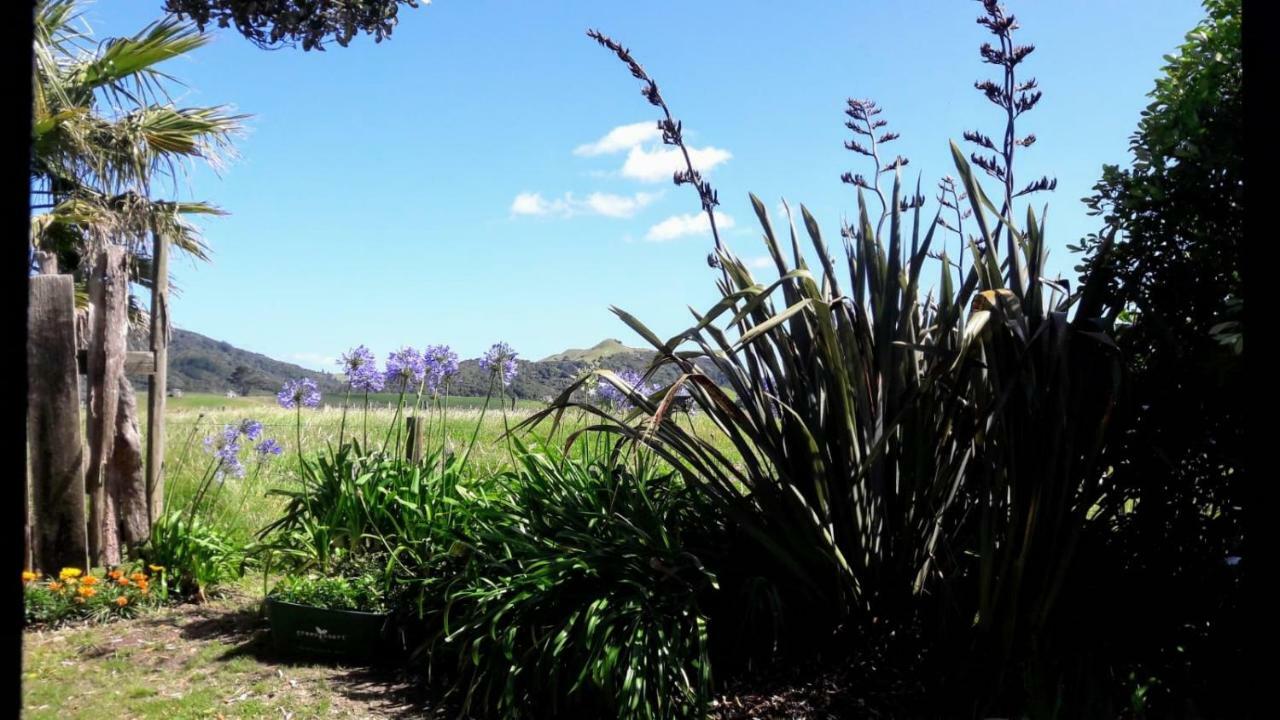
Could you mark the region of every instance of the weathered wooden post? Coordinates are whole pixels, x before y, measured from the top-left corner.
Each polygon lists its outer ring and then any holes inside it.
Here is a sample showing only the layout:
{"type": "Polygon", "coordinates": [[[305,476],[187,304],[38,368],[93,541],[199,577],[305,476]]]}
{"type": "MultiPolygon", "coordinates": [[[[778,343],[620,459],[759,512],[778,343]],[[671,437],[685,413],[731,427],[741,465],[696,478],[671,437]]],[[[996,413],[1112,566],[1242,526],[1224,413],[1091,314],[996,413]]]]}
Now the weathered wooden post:
{"type": "Polygon", "coordinates": [[[154,247],[151,310],[150,347],[154,363],[154,372],[149,376],[148,397],[146,481],[149,520],[153,525],[163,511],[164,495],[164,454],[165,434],[164,425],[167,387],[167,350],[170,328],[168,306],[168,276],[167,267],[168,243],[164,236],[152,229],[154,247]]]}
{"type": "Polygon", "coordinates": [[[81,438],[76,359],[74,285],[71,275],[41,275],[30,278],[29,326],[27,344],[29,376],[28,387],[28,431],[32,486],[32,511],[34,518],[34,565],[45,572],[55,573],[63,567],[87,568],[89,552],[85,518],[84,452],[81,438]]]}
{"type": "MultiPolygon", "coordinates": [[[[91,561],[112,566],[120,562],[122,547],[138,545],[149,537],[148,495],[144,476],[141,440],[137,425],[134,391],[127,377],[127,372],[138,370],[137,359],[151,360],[151,353],[127,353],[129,279],[128,256],[122,246],[108,245],[100,252],[89,280],[92,334],[86,355],[86,363],[89,379],[89,464],[85,482],[90,498],[89,542],[91,561]]],[[[154,366],[142,368],[149,373],[154,366]]]]}
{"type": "Polygon", "coordinates": [[[422,419],[417,417],[407,417],[406,422],[407,439],[406,446],[406,458],[411,462],[416,463],[421,461],[423,450],[423,426],[422,419]]]}
{"type": "Polygon", "coordinates": [[[91,559],[100,564],[111,554],[118,555],[107,507],[105,469],[114,448],[114,431],[119,399],[119,377],[123,375],[125,354],[125,335],[117,330],[127,328],[127,274],[124,270],[124,251],[122,247],[108,245],[98,254],[88,281],[88,289],[91,307],[91,334],[87,357],[89,404],[87,415],[89,458],[85,484],[89,497],[89,547],[91,559]]]}

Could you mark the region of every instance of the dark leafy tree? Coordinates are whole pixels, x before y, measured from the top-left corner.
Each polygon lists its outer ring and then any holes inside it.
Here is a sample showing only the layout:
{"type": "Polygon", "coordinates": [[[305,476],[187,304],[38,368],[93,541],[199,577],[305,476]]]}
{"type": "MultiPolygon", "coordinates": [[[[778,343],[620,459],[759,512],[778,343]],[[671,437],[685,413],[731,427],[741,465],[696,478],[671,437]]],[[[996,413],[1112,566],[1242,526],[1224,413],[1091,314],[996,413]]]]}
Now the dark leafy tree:
{"type": "Polygon", "coordinates": [[[1176,55],[1169,57],[1131,141],[1132,167],[1107,166],[1087,203],[1103,220],[1103,231],[1082,242],[1083,273],[1106,272],[1109,313],[1120,322],[1117,339],[1127,358],[1129,396],[1118,412],[1122,433],[1108,444],[1114,484],[1119,490],[1102,509],[1114,531],[1102,539],[1124,563],[1099,576],[1121,637],[1157,639],[1132,659],[1136,680],[1149,686],[1146,701],[1155,713],[1184,712],[1190,701],[1206,713],[1235,695],[1228,690],[1240,651],[1233,638],[1240,578],[1250,559],[1243,547],[1241,497],[1246,479],[1244,465],[1242,256],[1244,224],[1244,160],[1240,0],[1206,0],[1207,18],[1189,33],[1176,55]],[[1104,239],[1115,234],[1111,249],[1103,253],[1104,239]]]}
{"type": "Polygon", "coordinates": [[[240,395],[248,395],[255,389],[259,389],[265,386],[267,382],[266,378],[259,372],[245,365],[238,365],[228,378],[228,382],[240,395]]]}
{"type": "Polygon", "coordinates": [[[372,35],[377,43],[389,37],[398,21],[398,11],[401,4],[417,9],[420,0],[165,0],[164,10],[194,21],[202,31],[211,23],[223,28],[231,27],[261,48],[273,48],[301,44],[303,50],[324,50],[324,43],[332,40],[345,48],[358,33],[372,35]]]}

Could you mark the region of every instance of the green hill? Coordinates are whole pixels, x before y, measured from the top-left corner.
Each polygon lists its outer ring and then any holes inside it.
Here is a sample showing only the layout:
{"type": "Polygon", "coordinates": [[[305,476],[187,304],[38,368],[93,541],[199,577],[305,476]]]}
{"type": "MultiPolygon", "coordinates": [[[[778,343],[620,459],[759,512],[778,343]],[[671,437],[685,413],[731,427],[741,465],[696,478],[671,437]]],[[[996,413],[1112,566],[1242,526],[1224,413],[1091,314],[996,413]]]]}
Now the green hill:
{"type": "MultiPolygon", "coordinates": [[[[327,398],[342,392],[342,377],[336,374],[320,372],[277,360],[190,331],[174,328],[169,348],[169,388],[191,393],[225,393],[231,389],[240,394],[261,395],[274,394],[289,378],[312,377],[327,398]]],[[[543,401],[559,395],[584,369],[592,366],[615,371],[628,370],[644,372],[654,357],[653,351],[628,347],[615,339],[607,339],[588,349],[569,349],[538,361],[518,360],[518,374],[509,390],[516,398],[543,401]]],[[[480,369],[478,358],[459,362],[459,372],[450,382],[450,395],[480,398],[489,392],[490,376],[480,369]]],[[[670,367],[661,369],[652,379],[659,383],[671,382],[678,374],[670,367]]],[[[145,349],[145,335],[130,336],[130,349],[145,349]]],[[[146,377],[131,378],[136,388],[146,388],[146,377]]]]}
{"type": "Polygon", "coordinates": [[[620,340],[609,338],[588,349],[570,349],[543,359],[539,362],[566,362],[587,363],[599,361],[616,355],[628,353],[649,353],[650,351],[625,346],[620,340]]]}

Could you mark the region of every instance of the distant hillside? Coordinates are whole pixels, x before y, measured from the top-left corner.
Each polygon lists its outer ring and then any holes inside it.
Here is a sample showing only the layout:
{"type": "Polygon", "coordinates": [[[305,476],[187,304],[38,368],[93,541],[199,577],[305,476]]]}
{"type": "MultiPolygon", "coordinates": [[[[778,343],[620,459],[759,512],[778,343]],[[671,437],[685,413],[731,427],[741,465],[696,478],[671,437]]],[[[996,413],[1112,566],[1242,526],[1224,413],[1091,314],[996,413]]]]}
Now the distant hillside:
{"type": "MultiPolygon", "coordinates": [[[[186,392],[201,392],[222,393],[233,389],[240,394],[265,394],[277,392],[287,380],[302,377],[312,377],[324,392],[336,391],[341,385],[341,379],[334,374],[318,372],[235,347],[229,343],[215,340],[191,331],[173,328],[168,353],[169,364],[168,387],[186,392]],[[241,382],[233,383],[231,377],[242,366],[248,369],[241,372],[241,382]]],[[[129,349],[147,349],[147,336],[144,332],[129,336],[129,349]]],[[[136,388],[145,388],[147,378],[130,378],[136,388]]]]}
{"type": "MultiPolygon", "coordinates": [[[[196,333],[174,328],[169,348],[169,387],[187,392],[224,393],[230,389],[240,394],[273,394],[288,380],[301,377],[313,377],[326,397],[342,391],[342,377],[336,374],[319,372],[250,352],[196,333]]],[[[653,351],[627,347],[615,339],[608,339],[588,349],[570,349],[539,361],[518,360],[518,374],[509,392],[522,399],[543,400],[557,396],[588,366],[618,371],[627,369],[642,373],[653,359],[653,351]]],[[[490,375],[479,368],[478,358],[459,362],[459,373],[450,382],[450,394],[458,396],[483,396],[490,391],[490,375]]],[[[660,384],[676,379],[676,370],[668,367],[656,374],[654,380],[660,384]]],[[[146,335],[140,334],[129,338],[130,349],[146,349],[146,335]]],[[[146,386],[146,377],[130,378],[140,390],[146,386]]]]}
{"type": "Polygon", "coordinates": [[[573,362],[588,363],[601,360],[615,355],[629,353],[647,353],[651,351],[625,346],[620,340],[609,338],[588,349],[570,349],[544,358],[541,362],[573,362]]]}

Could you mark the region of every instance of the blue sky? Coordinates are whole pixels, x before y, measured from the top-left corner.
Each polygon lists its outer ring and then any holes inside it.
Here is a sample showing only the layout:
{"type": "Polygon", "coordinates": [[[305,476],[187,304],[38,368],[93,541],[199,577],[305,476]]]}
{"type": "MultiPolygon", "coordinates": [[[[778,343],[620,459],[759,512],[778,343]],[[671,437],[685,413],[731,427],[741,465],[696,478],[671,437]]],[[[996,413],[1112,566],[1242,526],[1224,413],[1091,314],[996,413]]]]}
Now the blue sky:
{"type": "MultiPolygon", "coordinates": [[[[664,337],[689,325],[688,306],[701,310],[715,301],[714,274],[704,263],[711,237],[698,233],[698,202],[691,188],[672,186],[665,149],[640,126],[656,118],[624,66],[583,34],[594,26],[628,46],[658,82],[721,199],[729,246],[744,258],[759,258],[764,250],[746,194],[753,191],[774,209],[782,199],[811,208],[832,243],[856,206],[854,189],[838,181],[842,171],[868,172],[864,159],[843,149],[845,98],[873,98],[900,139],[892,150],[911,158],[903,180],[920,177],[930,199],[940,176],[954,173],[947,142],[973,127],[998,137],[999,112],[973,89],[974,80],[992,75],[976,53],[987,32],[975,23],[979,4],[957,1],[806,3],[439,0],[416,10],[404,8],[394,36],[379,45],[364,37],[321,53],[259,50],[230,30],[216,30],[212,44],[165,68],[187,83],[179,104],[228,104],[251,115],[235,159],[219,174],[196,168],[181,194],[217,203],[232,214],[201,223],[214,254],[212,264],[174,263],[183,294],[174,301],[174,324],[260,353],[325,370],[343,350],[363,342],[381,355],[401,345],[450,344],[466,358],[503,339],[530,360],[611,337],[642,344],[607,308],[622,306],[664,337]]],[[[1034,196],[1037,210],[1047,202],[1052,270],[1071,277],[1075,258],[1063,247],[1096,228],[1081,203],[1106,163],[1127,163],[1127,144],[1163,60],[1202,15],[1195,0],[1025,0],[1009,4],[1021,23],[1020,42],[1037,45],[1022,71],[1039,79],[1045,98],[1018,128],[1039,138],[1019,161],[1019,177],[1057,176],[1057,191],[1034,196]]],[[[98,37],[132,33],[160,15],[161,0],[98,0],[86,15],[98,37]]]]}

